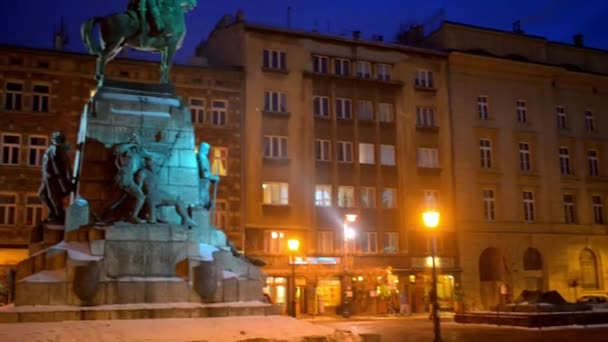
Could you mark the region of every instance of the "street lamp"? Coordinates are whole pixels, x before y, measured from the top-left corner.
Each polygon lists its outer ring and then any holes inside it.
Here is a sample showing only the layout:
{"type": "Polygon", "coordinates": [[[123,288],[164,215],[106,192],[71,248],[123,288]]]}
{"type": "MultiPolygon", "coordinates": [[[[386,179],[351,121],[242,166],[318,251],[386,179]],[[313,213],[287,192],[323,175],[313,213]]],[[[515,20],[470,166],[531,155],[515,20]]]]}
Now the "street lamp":
{"type": "Polygon", "coordinates": [[[346,214],[345,217],[343,224],[344,247],[344,270],[346,274],[347,265],[347,261],[346,261],[348,254],[348,240],[352,240],[355,236],[355,232],[353,228],[348,225],[349,221],[351,223],[355,222],[357,218],[357,214],[346,214]]]}
{"type": "Polygon", "coordinates": [[[299,250],[300,241],[296,239],[288,239],[288,248],[291,252],[291,262],[292,272],[291,295],[291,316],[295,318],[296,316],[296,301],[295,268],[295,253],[299,250]]]}
{"type": "Polygon", "coordinates": [[[432,237],[432,290],[431,294],[432,308],[432,314],[434,329],[435,341],[441,341],[440,329],[439,308],[437,293],[437,284],[436,261],[437,250],[436,249],[436,233],[435,229],[439,226],[440,213],[436,211],[427,211],[422,214],[424,225],[431,231],[432,237]]]}

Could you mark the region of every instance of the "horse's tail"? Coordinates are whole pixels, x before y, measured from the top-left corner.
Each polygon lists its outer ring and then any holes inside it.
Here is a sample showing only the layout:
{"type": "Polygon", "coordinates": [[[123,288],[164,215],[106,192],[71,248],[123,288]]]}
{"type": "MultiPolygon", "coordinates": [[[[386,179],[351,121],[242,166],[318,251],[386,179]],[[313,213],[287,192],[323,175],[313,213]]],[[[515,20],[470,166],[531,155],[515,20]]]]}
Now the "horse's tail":
{"type": "Polygon", "coordinates": [[[95,17],[90,19],[89,19],[82,24],[81,29],[81,36],[84,43],[88,50],[90,54],[98,55],[102,53],[103,49],[99,40],[96,40],[93,33],[94,26],[103,18],[99,17],[95,17]]]}

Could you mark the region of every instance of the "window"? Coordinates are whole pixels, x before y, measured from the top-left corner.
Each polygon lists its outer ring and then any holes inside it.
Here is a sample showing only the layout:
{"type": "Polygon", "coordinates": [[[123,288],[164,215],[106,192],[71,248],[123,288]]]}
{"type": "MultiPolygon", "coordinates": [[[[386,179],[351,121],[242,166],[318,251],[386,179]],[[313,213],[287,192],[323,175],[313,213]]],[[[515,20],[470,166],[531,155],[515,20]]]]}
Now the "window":
{"type": "Polygon", "coordinates": [[[263,203],[273,205],[289,205],[288,187],[289,189],[288,183],[274,182],[266,182],[262,184],[263,190],[263,203]]]}
{"type": "Polygon", "coordinates": [[[534,201],[534,197],[533,192],[529,191],[523,191],[522,194],[523,198],[524,216],[524,221],[527,222],[532,222],[535,220],[534,201]]]}
{"type": "Polygon", "coordinates": [[[598,195],[593,195],[592,198],[592,203],[594,219],[594,223],[597,224],[603,224],[603,204],[602,197],[598,195]]]}
{"type": "Polygon", "coordinates": [[[376,206],[376,189],[373,187],[368,187],[362,186],[360,189],[361,193],[360,202],[360,206],[363,208],[375,208],[376,206]]]}
{"type": "Polygon", "coordinates": [[[313,96],[313,107],[314,115],[317,116],[325,117],[329,117],[329,97],[323,96],[313,96]]]}
{"type": "Polygon", "coordinates": [[[8,165],[18,165],[20,162],[20,156],[21,136],[14,134],[2,134],[2,155],[1,164],[8,165]]]}
{"type": "Polygon", "coordinates": [[[316,185],[315,188],[315,205],[319,207],[331,207],[332,205],[332,189],[331,185],[316,185]]]}
{"type": "Polygon", "coordinates": [[[216,175],[223,176],[228,176],[227,168],[228,169],[228,147],[211,147],[210,154],[211,158],[211,172],[216,175]]]}
{"type": "Polygon", "coordinates": [[[418,69],[416,72],[415,85],[416,87],[427,88],[432,88],[434,87],[433,80],[433,75],[431,71],[423,69],[418,69]]]}
{"type": "Polygon", "coordinates": [[[3,193],[5,194],[0,194],[0,225],[15,225],[16,198],[16,194],[9,194],[3,193]]]}
{"type": "Polygon", "coordinates": [[[379,80],[386,81],[390,81],[391,77],[391,66],[392,65],[379,63],[380,64],[376,64],[376,78],[379,80]]]}
{"type": "Polygon", "coordinates": [[[22,110],[23,104],[23,83],[14,82],[6,82],[5,87],[4,109],[9,110],[14,110],[18,111],[22,110]]]}
{"type": "Polygon", "coordinates": [[[228,228],[228,207],[227,202],[228,201],[224,200],[217,199],[215,203],[215,219],[214,226],[224,231],[228,228]]]}
{"type": "Polygon", "coordinates": [[[432,148],[418,148],[417,151],[418,167],[431,168],[439,168],[438,155],[438,149],[432,148]]]}
{"type": "Polygon", "coordinates": [[[336,75],[345,76],[349,76],[350,74],[350,60],[338,58],[337,57],[334,61],[334,72],[336,75]]]}
{"type": "Polygon", "coordinates": [[[287,158],[287,146],[288,138],[284,136],[264,136],[264,158],[287,158]]]}
{"type": "Polygon", "coordinates": [[[569,175],[571,174],[570,165],[570,161],[569,152],[567,147],[560,147],[559,150],[560,170],[561,174],[564,175],[569,175]]]}
{"type": "Polygon", "coordinates": [[[340,162],[345,162],[352,163],[353,161],[353,149],[352,142],[350,142],[338,141],[337,150],[337,161],[340,162]]]}
{"type": "Polygon", "coordinates": [[[358,119],[361,120],[368,121],[372,121],[373,119],[373,106],[371,101],[358,101],[358,119]]]}
{"type": "Polygon", "coordinates": [[[285,92],[271,91],[265,91],[264,96],[264,111],[268,112],[287,113],[287,96],[285,92]]]}
{"type": "Polygon", "coordinates": [[[375,148],[374,144],[364,143],[359,143],[359,163],[362,164],[374,164],[375,162],[375,148]]]}
{"type": "Polygon", "coordinates": [[[317,161],[330,161],[331,159],[331,141],[329,140],[316,139],[315,142],[315,157],[317,161]]]}
{"type": "Polygon", "coordinates": [[[480,164],[481,168],[492,168],[492,160],[491,141],[488,139],[480,139],[480,164]]]}
{"type": "Polygon", "coordinates": [[[599,167],[598,154],[597,150],[589,150],[587,151],[588,161],[588,168],[589,176],[598,176],[599,174],[599,167]]]}
{"type": "Polygon", "coordinates": [[[48,85],[37,84],[33,86],[32,105],[32,111],[37,112],[49,112],[49,99],[50,89],[48,85]]]}
{"type": "Polygon", "coordinates": [[[425,209],[430,210],[437,210],[438,208],[438,191],[436,190],[424,190],[424,197],[423,197],[425,209]]]}
{"type": "Polygon", "coordinates": [[[329,58],[325,56],[315,55],[313,55],[313,71],[317,73],[323,73],[325,74],[329,72],[328,68],[329,64],[329,58]]]}
{"type": "Polygon", "coordinates": [[[385,208],[396,208],[396,189],[392,188],[385,188],[382,193],[382,207],[385,208]]]}
{"type": "Polygon", "coordinates": [[[525,172],[530,171],[531,167],[530,166],[530,151],[529,144],[525,142],[520,142],[519,145],[520,170],[525,172]]]}
{"type": "Polygon", "coordinates": [[[520,123],[526,123],[527,121],[527,108],[526,101],[522,100],[517,100],[516,103],[516,108],[517,122],[520,123]]]}
{"type": "Polygon", "coordinates": [[[268,69],[281,70],[286,70],[286,53],[281,51],[275,50],[269,50],[265,49],[263,52],[263,67],[268,69]]]}
{"type": "Polygon", "coordinates": [[[351,99],[337,98],[336,101],[336,117],[339,119],[348,119],[348,120],[352,119],[351,104],[351,99]]]}
{"type": "Polygon", "coordinates": [[[392,122],[394,121],[394,117],[393,106],[391,103],[379,103],[378,106],[378,120],[381,122],[392,122]]]}
{"type": "Polygon", "coordinates": [[[356,64],[356,75],[358,78],[362,78],[367,79],[371,78],[371,64],[370,62],[362,61],[357,61],[356,64]]]}
{"type": "Polygon", "coordinates": [[[384,253],[392,254],[393,253],[398,253],[399,249],[399,233],[397,232],[385,232],[384,235],[384,253]]]}
{"type": "Polygon", "coordinates": [[[319,231],[317,235],[317,252],[320,254],[330,254],[334,252],[334,235],[332,231],[319,231]]]}
{"type": "Polygon", "coordinates": [[[352,186],[338,186],[338,207],[345,208],[353,208],[354,206],[354,187],[352,186]]]}
{"type": "Polygon", "coordinates": [[[211,124],[215,126],[226,126],[227,122],[227,102],[223,100],[213,100],[212,103],[211,124]]]}
{"type": "Polygon", "coordinates": [[[192,123],[196,125],[197,124],[204,124],[205,120],[205,100],[200,98],[191,98],[190,101],[189,108],[190,106],[191,117],[192,123]]]}
{"type": "Polygon", "coordinates": [[[566,129],[567,125],[566,124],[566,115],[564,107],[560,106],[557,106],[556,109],[557,127],[560,129],[566,129]]]}
{"type": "Polygon", "coordinates": [[[394,145],[386,145],[382,144],[380,149],[381,155],[381,165],[387,165],[394,166],[395,164],[395,149],[394,145]]]}
{"type": "Polygon", "coordinates": [[[24,224],[31,227],[36,225],[42,221],[43,211],[43,206],[38,196],[34,195],[27,195],[26,200],[24,224]]]}
{"type": "Polygon", "coordinates": [[[580,284],[583,289],[599,289],[599,281],[597,267],[597,260],[595,255],[590,249],[586,248],[581,252],[579,262],[580,260],[581,280],[581,284],[580,284]]]}
{"type": "Polygon", "coordinates": [[[483,189],[482,191],[483,203],[483,211],[484,219],[487,221],[494,221],[495,219],[495,194],[493,189],[483,189]]]}
{"type": "Polygon", "coordinates": [[[285,232],[281,231],[272,231],[268,230],[264,232],[264,252],[271,254],[282,254],[286,252],[286,248],[287,242],[285,238],[285,232]]]}
{"type": "Polygon", "coordinates": [[[361,242],[362,252],[365,253],[369,254],[373,253],[377,253],[377,232],[364,232],[361,238],[361,242]]]}
{"type": "Polygon", "coordinates": [[[477,103],[478,115],[479,119],[483,120],[487,120],[489,118],[488,105],[488,97],[486,96],[478,96],[477,99],[477,103]]]}
{"type": "Polygon", "coordinates": [[[588,132],[593,132],[595,129],[593,112],[589,110],[588,110],[584,112],[585,131],[588,132]]]}
{"type": "Polygon", "coordinates": [[[425,107],[417,107],[416,110],[417,127],[435,127],[435,115],[434,110],[433,108],[425,107]]]}
{"type": "Polygon", "coordinates": [[[564,219],[564,223],[571,224],[576,223],[577,219],[576,214],[575,199],[573,195],[571,194],[564,194],[563,197],[564,219]]]}
{"type": "Polygon", "coordinates": [[[47,147],[47,138],[42,136],[29,136],[28,157],[28,166],[42,166],[42,157],[47,147]]]}

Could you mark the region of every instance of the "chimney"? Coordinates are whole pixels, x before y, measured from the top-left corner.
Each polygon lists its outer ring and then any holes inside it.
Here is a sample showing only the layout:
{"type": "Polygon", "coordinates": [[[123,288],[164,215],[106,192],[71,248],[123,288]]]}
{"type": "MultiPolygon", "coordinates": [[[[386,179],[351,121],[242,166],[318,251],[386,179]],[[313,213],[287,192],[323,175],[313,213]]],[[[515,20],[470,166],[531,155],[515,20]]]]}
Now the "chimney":
{"type": "Polygon", "coordinates": [[[372,40],[375,41],[379,42],[383,42],[383,35],[374,34],[373,36],[372,34],[372,40]]]}
{"type": "Polygon", "coordinates": [[[53,39],[53,45],[55,50],[59,51],[63,51],[65,47],[69,42],[69,38],[65,22],[64,21],[62,17],[59,26],[55,31],[53,39]]]}
{"type": "Polygon", "coordinates": [[[352,32],[352,35],[354,40],[358,40],[360,39],[361,31],[357,30],[356,30],[352,32]]]}
{"type": "Polygon", "coordinates": [[[578,34],[573,35],[573,42],[574,46],[579,47],[583,47],[584,45],[584,38],[583,34],[578,33],[578,34]]]}
{"type": "Polygon", "coordinates": [[[243,22],[245,21],[245,17],[244,12],[243,10],[238,10],[236,14],[235,22],[238,23],[243,22]]]}
{"type": "Polygon", "coordinates": [[[519,20],[512,22],[512,29],[514,33],[519,34],[524,34],[524,32],[521,28],[521,24],[520,20],[519,20]]]}

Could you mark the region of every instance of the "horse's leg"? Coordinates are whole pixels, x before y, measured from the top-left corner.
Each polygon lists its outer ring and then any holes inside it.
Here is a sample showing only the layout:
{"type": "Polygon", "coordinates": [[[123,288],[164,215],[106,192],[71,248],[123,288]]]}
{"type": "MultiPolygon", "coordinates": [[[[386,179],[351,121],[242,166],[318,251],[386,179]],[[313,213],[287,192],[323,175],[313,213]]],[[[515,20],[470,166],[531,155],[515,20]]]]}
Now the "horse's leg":
{"type": "Polygon", "coordinates": [[[175,52],[176,52],[176,47],[175,43],[172,39],[163,49],[161,53],[162,56],[161,61],[161,83],[165,84],[170,83],[169,75],[175,52]]]}

